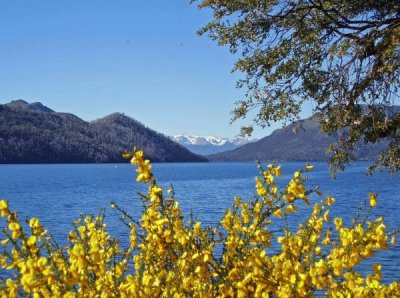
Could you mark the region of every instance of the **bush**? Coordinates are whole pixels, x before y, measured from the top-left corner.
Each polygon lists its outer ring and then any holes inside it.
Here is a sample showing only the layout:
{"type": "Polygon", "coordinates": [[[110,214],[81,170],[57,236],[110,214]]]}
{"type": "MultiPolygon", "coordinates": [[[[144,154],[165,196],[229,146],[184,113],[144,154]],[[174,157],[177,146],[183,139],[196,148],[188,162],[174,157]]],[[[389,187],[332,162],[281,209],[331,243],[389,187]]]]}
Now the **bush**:
{"type": "Polygon", "coordinates": [[[0,257],[1,266],[10,274],[1,281],[0,292],[2,297],[30,296],[37,297],[158,297],[231,297],[311,297],[320,292],[333,297],[392,297],[400,295],[400,283],[382,284],[381,265],[373,265],[373,273],[363,276],[355,270],[356,266],[379,250],[389,249],[389,240],[395,243],[397,231],[387,232],[382,217],[368,222],[368,215],[376,203],[376,194],[369,194],[369,209],[357,215],[350,226],[345,226],[342,218],[336,218],[330,223],[329,208],[336,200],[329,196],[314,205],[311,216],[293,232],[286,225],[280,233],[272,229],[272,220],[281,218],[285,223],[300,203],[310,204],[309,195],[314,192],[322,199],[322,194],[317,189],[307,190],[304,184],[306,172],[312,169],[311,164],[295,174],[286,187],[279,189],[275,181],[280,175],[280,166],[270,165],[265,170],[260,166],[260,176],[256,178],[256,194],[253,200],[246,202],[236,197],[232,208],[227,211],[217,227],[202,227],[201,222],[191,221],[185,222],[172,188],[165,192],[157,183],[151,172],[152,167],[141,151],[133,151],[125,154],[137,168],[137,181],[148,185],[148,192],[140,196],[145,207],[141,218],[138,222],[113,202],[112,207],[120,211],[122,220],[129,228],[129,248],[121,248],[118,240],[111,237],[104,222],[104,214],[82,217],[74,223],[75,228],[69,234],[70,244],[64,249],[57,246],[36,217],[28,220],[29,228],[24,229],[16,213],[10,210],[7,200],[0,201],[0,215],[8,221],[3,231],[6,236],[1,243],[5,248],[0,257]],[[280,244],[279,253],[272,253],[271,244],[276,241],[280,244]]]}

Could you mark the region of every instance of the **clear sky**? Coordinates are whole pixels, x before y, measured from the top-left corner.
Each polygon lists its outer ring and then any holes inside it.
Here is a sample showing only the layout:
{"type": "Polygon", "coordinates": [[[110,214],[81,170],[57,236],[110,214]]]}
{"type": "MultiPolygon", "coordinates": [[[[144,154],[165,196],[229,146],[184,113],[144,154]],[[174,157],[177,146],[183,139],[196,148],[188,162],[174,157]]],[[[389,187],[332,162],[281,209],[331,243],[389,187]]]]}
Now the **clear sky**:
{"type": "MultiPolygon", "coordinates": [[[[236,58],[225,48],[219,46],[207,37],[199,37],[195,32],[211,19],[210,11],[200,10],[186,0],[125,0],[104,1],[86,0],[31,1],[11,0],[0,0],[0,104],[21,98],[29,102],[39,101],[57,111],[73,113],[85,120],[93,120],[115,112],[122,112],[138,120],[147,126],[168,135],[187,133],[233,137],[238,133],[241,122],[229,125],[234,102],[243,96],[244,90],[235,89],[236,81],[243,75],[230,72],[236,58]]],[[[272,129],[264,130],[258,129],[253,136],[259,138],[270,133],[272,129]]]]}

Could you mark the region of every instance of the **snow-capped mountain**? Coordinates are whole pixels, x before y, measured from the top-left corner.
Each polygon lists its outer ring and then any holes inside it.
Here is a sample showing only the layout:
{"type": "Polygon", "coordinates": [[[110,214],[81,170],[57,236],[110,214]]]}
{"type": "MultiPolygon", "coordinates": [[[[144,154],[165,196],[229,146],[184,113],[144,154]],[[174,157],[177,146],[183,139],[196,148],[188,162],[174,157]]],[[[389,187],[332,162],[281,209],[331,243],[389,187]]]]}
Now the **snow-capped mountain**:
{"type": "Polygon", "coordinates": [[[256,140],[249,140],[245,138],[240,137],[232,138],[232,139],[224,137],[206,136],[191,135],[183,134],[173,136],[170,138],[187,148],[191,151],[195,153],[204,155],[217,153],[235,149],[241,146],[256,140]]]}

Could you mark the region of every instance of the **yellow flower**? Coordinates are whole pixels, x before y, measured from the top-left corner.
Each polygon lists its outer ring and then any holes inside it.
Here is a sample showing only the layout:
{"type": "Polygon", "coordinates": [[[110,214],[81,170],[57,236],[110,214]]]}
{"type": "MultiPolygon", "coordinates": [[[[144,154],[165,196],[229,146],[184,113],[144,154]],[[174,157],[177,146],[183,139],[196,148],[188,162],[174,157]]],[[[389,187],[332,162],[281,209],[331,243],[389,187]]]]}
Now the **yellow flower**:
{"type": "Polygon", "coordinates": [[[20,227],[19,223],[15,222],[11,222],[8,226],[9,230],[14,231],[16,231],[20,229],[20,227]]]}
{"type": "Polygon", "coordinates": [[[289,213],[297,211],[296,205],[295,207],[293,204],[290,204],[286,209],[287,212],[289,213]]]}
{"type": "Polygon", "coordinates": [[[199,235],[201,231],[201,222],[197,222],[193,227],[193,232],[197,235],[199,235]]]}
{"type": "Polygon", "coordinates": [[[126,159],[131,158],[132,154],[131,152],[123,152],[122,157],[126,159]]]}
{"type": "Polygon", "coordinates": [[[75,232],[74,231],[70,231],[68,236],[68,240],[72,242],[76,241],[77,240],[77,236],[75,232]]]}
{"type": "Polygon", "coordinates": [[[40,224],[39,219],[37,218],[31,218],[29,222],[29,226],[32,228],[37,228],[40,224]]]}
{"type": "Polygon", "coordinates": [[[329,222],[330,221],[329,216],[330,210],[329,210],[325,211],[325,212],[323,216],[323,218],[325,222],[329,222]]]}
{"type": "Polygon", "coordinates": [[[6,282],[7,289],[9,292],[9,297],[17,297],[18,293],[18,283],[14,281],[11,279],[7,279],[6,282]]]}
{"type": "Polygon", "coordinates": [[[337,217],[337,218],[334,219],[334,223],[336,227],[336,229],[340,229],[343,225],[343,221],[342,218],[337,217]]]}
{"type": "Polygon", "coordinates": [[[273,212],[274,217],[275,216],[280,217],[282,216],[282,212],[281,208],[278,209],[273,212]]]}
{"type": "Polygon", "coordinates": [[[333,197],[329,196],[327,196],[324,204],[327,206],[328,206],[332,205],[335,201],[335,199],[333,197]]]}
{"type": "Polygon", "coordinates": [[[1,217],[4,217],[8,215],[9,213],[8,204],[6,200],[0,200],[0,213],[1,217]]]}
{"type": "Polygon", "coordinates": [[[37,241],[37,237],[33,235],[29,237],[27,241],[27,245],[29,246],[33,246],[35,245],[37,241]]]}
{"type": "Polygon", "coordinates": [[[376,199],[377,197],[378,196],[374,193],[370,193],[369,195],[370,205],[371,207],[375,207],[377,203],[376,199]]]}
{"type": "Polygon", "coordinates": [[[36,283],[35,278],[33,274],[26,274],[22,276],[21,280],[21,284],[24,290],[29,293],[30,292],[32,291],[36,283]]]}
{"type": "Polygon", "coordinates": [[[326,233],[324,240],[322,242],[323,245],[329,245],[331,240],[330,238],[331,236],[331,232],[329,229],[326,233]]]}
{"type": "Polygon", "coordinates": [[[84,226],[79,226],[78,229],[79,234],[81,238],[86,238],[86,227],[84,226]]]}
{"type": "Polygon", "coordinates": [[[8,226],[9,230],[12,232],[11,237],[11,238],[16,239],[20,237],[22,235],[21,230],[20,224],[17,222],[11,222],[8,226]]]}

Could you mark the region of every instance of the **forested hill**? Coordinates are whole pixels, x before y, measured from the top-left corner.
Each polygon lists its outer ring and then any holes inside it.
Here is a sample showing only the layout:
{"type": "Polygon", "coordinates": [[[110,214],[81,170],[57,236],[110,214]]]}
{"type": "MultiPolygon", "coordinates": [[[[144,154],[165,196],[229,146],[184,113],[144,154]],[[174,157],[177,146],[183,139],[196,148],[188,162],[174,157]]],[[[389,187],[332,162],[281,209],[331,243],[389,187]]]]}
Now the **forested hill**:
{"type": "Polygon", "coordinates": [[[145,152],[146,157],[155,162],[195,162],[208,161],[204,157],[194,154],[182,146],[169,139],[169,138],[146,127],[137,121],[122,114],[116,113],[92,122],[87,122],[72,114],[55,112],[40,103],[30,104],[22,100],[0,105],[0,163],[91,163],[128,162],[120,156],[124,150],[130,149],[136,146],[145,152]]]}
{"type": "MultiPolygon", "coordinates": [[[[250,143],[233,150],[206,156],[212,161],[252,161],[256,160],[265,161],[324,161],[328,159],[326,152],[327,147],[336,141],[337,135],[328,136],[320,132],[319,124],[311,117],[294,124],[290,125],[281,129],[277,129],[270,135],[261,139],[256,142],[250,143]],[[297,128],[297,133],[295,133],[295,124],[297,128]]],[[[376,144],[366,146],[360,143],[356,148],[353,153],[358,160],[374,160],[378,154],[388,144],[376,144]]]]}

